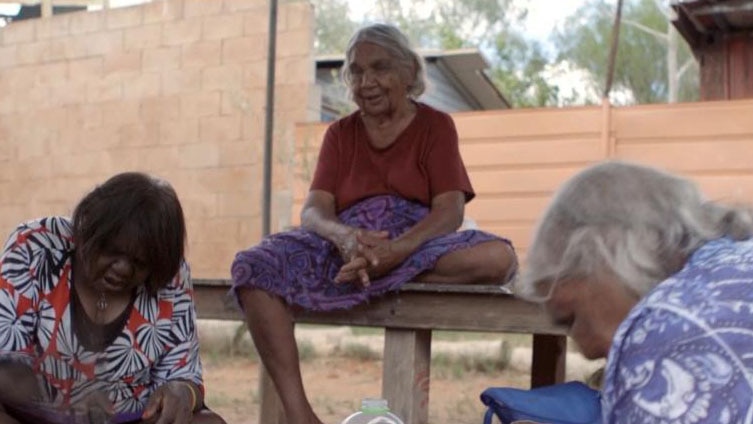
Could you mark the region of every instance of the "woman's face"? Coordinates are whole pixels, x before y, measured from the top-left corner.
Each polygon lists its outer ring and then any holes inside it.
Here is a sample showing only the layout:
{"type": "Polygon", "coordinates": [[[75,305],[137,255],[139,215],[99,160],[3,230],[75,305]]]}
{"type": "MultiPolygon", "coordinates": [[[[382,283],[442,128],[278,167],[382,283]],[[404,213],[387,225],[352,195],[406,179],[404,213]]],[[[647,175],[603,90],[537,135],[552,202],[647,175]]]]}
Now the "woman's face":
{"type": "Polygon", "coordinates": [[[150,272],[146,264],[146,255],[143,249],[139,249],[136,245],[135,238],[129,235],[128,231],[121,231],[119,235],[104,246],[94,258],[90,258],[89,267],[86,278],[93,287],[106,292],[129,292],[135,288],[146,284],[150,272]]]}
{"type": "Polygon", "coordinates": [[[620,283],[612,279],[605,278],[599,279],[568,279],[558,282],[545,306],[548,314],[555,323],[568,327],[568,335],[575,341],[583,355],[589,359],[603,358],[607,356],[616,330],[632,308],[637,303],[638,298],[630,292],[620,283]]]}
{"type": "Polygon", "coordinates": [[[391,57],[388,51],[382,47],[372,43],[360,42],[355,47],[351,62],[347,64],[350,72],[350,83],[354,99],[363,114],[374,116],[383,115],[389,115],[402,105],[407,103],[407,88],[409,84],[406,71],[401,72],[400,65],[397,60],[391,57]]]}

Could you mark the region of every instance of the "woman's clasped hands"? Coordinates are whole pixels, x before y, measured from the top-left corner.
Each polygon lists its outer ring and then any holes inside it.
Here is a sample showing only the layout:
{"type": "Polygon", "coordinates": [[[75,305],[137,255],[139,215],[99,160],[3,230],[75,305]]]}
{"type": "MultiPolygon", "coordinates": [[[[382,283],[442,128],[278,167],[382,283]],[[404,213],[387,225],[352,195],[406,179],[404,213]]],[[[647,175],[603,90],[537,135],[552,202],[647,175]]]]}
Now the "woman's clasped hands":
{"type": "Polygon", "coordinates": [[[378,278],[386,274],[405,260],[410,252],[398,239],[389,239],[389,234],[385,231],[375,231],[360,229],[355,229],[343,238],[343,242],[339,245],[340,253],[345,262],[335,277],[335,282],[340,283],[353,282],[365,287],[369,285],[372,278],[378,278]]]}

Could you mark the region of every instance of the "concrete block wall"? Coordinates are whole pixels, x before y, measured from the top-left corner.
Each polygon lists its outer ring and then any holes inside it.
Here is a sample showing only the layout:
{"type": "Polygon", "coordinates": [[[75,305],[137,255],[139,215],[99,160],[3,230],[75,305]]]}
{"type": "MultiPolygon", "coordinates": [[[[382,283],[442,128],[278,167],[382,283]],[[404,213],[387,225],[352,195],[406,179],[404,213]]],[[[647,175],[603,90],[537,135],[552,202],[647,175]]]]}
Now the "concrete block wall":
{"type": "MultiPolygon", "coordinates": [[[[39,216],[70,213],[80,197],[99,182],[118,172],[137,169],[169,179],[181,198],[188,223],[189,259],[196,277],[226,277],[235,251],[259,241],[261,231],[262,171],[269,10],[267,0],[156,0],[143,5],[92,12],[80,12],[11,23],[0,30],[0,229],[2,239],[18,222],[39,216]]],[[[308,2],[283,2],[278,9],[274,159],[274,198],[279,201],[274,212],[273,230],[290,221],[290,187],[295,178],[291,166],[294,124],[318,118],[314,85],[313,12],[308,2]]]]}

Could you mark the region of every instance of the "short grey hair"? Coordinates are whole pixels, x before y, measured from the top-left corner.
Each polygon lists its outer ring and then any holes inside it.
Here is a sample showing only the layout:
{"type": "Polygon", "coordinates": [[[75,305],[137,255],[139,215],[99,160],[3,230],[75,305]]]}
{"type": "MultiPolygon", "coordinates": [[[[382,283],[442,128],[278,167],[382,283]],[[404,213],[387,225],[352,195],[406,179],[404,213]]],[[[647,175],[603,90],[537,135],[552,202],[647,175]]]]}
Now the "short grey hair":
{"type": "Polygon", "coordinates": [[[549,294],[556,283],[562,279],[604,275],[614,276],[631,291],[641,297],[662,281],[681,269],[690,255],[705,242],[725,236],[738,240],[749,238],[753,233],[753,212],[747,207],[727,206],[705,200],[695,185],[690,181],[650,167],[618,161],[609,161],[592,166],[579,173],[561,187],[540,221],[527,256],[527,269],[515,284],[516,294],[533,301],[546,301],[548,294],[541,295],[542,283],[551,284],[549,294]]]}
{"type": "Polygon", "coordinates": [[[408,95],[412,98],[418,98],[426,89],[427,84],[424,59],[412,49],[409,39],[397,27],[387,24],[378,23],[363,27],[356,32],[351,38],[346,49],[345,60],[342,72],[343,81],[352,95],[351,73],[348,64],[352,61],[357,43],[365,42],[371,43],[386,49],[391,57],[398,62],[401,71],[406,73],[411,81],[407,88],[408,95]]]}

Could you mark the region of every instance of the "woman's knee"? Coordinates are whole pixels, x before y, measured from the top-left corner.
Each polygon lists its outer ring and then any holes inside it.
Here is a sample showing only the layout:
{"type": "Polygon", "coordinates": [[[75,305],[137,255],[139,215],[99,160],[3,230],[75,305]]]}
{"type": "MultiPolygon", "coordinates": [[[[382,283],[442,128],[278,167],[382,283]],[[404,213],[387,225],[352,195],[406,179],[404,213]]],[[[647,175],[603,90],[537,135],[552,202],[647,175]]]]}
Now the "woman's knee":
{"type": "Polygon", "coordinates": [[[434,269],[430,272],[423,274],[416,280],[430,282],[442,282],[460,284],[501,284],[508,281],[517,270],[517,259],[514,251],[508,243],[500,240],[495,240],[479,244],[467,249],[458,250],[441,257],[434,269]]]}
{"type": "Polygon", "coordinates": [[[483,246],[483,253],[481,263],[477,264],[482,279],[486,281],[493,282],[505,283],[514,275],[517,270],[518,264],[517,257],[513,249],[507,242],[501,241],[492,241],[479,246],[483,246]]]}

